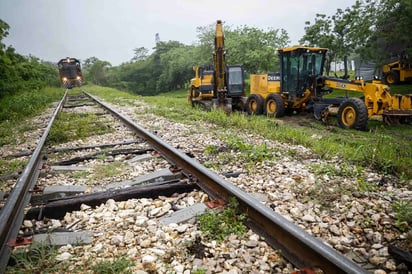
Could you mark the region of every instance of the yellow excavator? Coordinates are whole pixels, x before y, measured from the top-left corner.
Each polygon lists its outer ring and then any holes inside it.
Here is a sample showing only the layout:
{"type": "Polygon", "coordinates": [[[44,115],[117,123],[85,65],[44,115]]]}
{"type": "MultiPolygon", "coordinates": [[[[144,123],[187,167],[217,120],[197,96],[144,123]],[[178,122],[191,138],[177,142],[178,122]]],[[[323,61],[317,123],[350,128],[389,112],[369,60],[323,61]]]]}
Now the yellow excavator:
{"type": "Polygon", "coordinates": [[[347,68],[345,59],[345,75],[341,78],[334,78],[323,75],[325,60],[328,49],[322,48],[297,46],[278,50],[280,61],[280,73],[276,75],[263,74],[251,75],[251,91],[246,103],[246,109],[249,114],[265,114],[269,116],[282,117],[286,111],[295,111],[308,110],[313,112],[316,119],[325,121],[330,113],[337,114],[338,123],[340,127],[362,130],[366,128],[368,120],[371,116],[381,115],[387,124],[400,123],[412,123],[412,94],[406,95],[390,95],[390,88],[379,80],[368,82],[361,80],[348,80],[347,68]],[[336,89],[360,93],[358,97],[350,97],[346,96],[334,98],[326,95],[331,93],[336,89]]]}
{"type": "Polygon", "coordinates": [[[189,103],[193,106],[198,106],[207,110],[214,108],[220,108],[228,112],[235,110],[243,110],[247,99],[244,88],[244,71],[241,65],[227,65],[225,60],[224,37],[222,23],[219,19],[216,24],[216,30],[214,42],[213,65],[211,66],[194,66],[195,76],[190,82],[190,90],[187,97],[189,103]]]}

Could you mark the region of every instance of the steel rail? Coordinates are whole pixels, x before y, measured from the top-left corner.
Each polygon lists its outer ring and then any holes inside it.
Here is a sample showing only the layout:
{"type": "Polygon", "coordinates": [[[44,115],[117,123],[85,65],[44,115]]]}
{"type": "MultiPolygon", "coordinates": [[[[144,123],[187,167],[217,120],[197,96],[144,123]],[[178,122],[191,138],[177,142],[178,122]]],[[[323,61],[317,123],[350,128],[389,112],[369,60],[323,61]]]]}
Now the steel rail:
{"type": "Polygon", "coordinates": [[[0,213],[0,273],[4,273],[6,269],[12,251],[12,247],[7,243],[12,239],[16,239],[24,217],[24,210],[30,200],[31,196],[30,190],[34,187],[40,170],[40,166],[42,162],[43,149],[46,142],[46,139],[53,123],[63,104],[66,99],[68,90],[66,90],[61,101],[56,108],[38,144],[26,166],[16,183],[0,213]]]}
{"type": "Polygon", "coordinates": [[[250,221],[248,223],[257,233],[263,236],[268,243],[273,247],[281,250],[283,256],[296,266],[300,268],[308,267],[321,269],[325,273],[368,273],[367,271],[320,240],[312,236],[269,208],[263,205],[256,199],[192,159],[182,152],[166,143],[159,138],[117,111],[91,94],[84,92],[87,95],[125,123],[130,128],[154,147],[160,154],[171,162],[196,178],[199,186],[213,198],[228,201],[229,198],[235,196],[244,212],[246,212],[250,221]]]}

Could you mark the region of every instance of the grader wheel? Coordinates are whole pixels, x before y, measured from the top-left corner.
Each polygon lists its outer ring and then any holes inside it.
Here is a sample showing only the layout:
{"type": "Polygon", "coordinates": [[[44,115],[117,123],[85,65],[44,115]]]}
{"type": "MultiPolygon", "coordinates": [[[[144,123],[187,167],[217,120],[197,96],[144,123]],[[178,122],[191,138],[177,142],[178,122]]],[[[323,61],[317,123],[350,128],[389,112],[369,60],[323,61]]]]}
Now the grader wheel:
{"type": "Polygon", "coordinates": [[[263,99],[260,95],[256,94],[253,94],[249,96],[246,103],[246,109],[248,113],[248,114],[252,114],[259,115],[263,113],[263,99]]]}
{"type": "Polygon", "coordinates": [[[268,116],[273,117],[273,116],[280,117],[284,116],[285,110],[284,103],[282,98],[279,94],[275,93],[270,93],[266,99],[265,104],[265,112],[268,116]]]}
{"type": "Polygon", "coordinates": [[[361,99],[357,98],[350,98],[343,102],[340,106],[338,112],[338,122],[339,126],[346,129],[350,129],[363,130],[367,127],[368,115],[367,109],[364,103],[361,99]]]}

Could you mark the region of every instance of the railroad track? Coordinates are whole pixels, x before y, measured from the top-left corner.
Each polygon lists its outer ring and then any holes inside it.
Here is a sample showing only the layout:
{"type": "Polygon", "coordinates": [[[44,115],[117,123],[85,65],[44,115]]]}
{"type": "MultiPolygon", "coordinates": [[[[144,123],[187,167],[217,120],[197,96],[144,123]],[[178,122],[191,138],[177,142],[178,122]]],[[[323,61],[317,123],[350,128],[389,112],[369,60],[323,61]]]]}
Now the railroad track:
{"type": "MultiPolygon", "coordinates": [[[[140,151],[145,154],[150,151],[160,154],[167,162],[162,164],[174,172],[168,176],[162,176],[169,178],[158,184],[135,188],[133,194],[130,187],[125,191],[120,190],[102,191],[97,194],[79,195],[62,199],[55,199],[40,206],[27,211],[26,207],[32,199],[32,195],[42,166],[46,151],[46,140],[55,119],[68,100],[68,91],[56,108],[45,131],[36,148],[31,155],[30,160],[9,195],[0,213],[1,253],[0,252],[1,272],[5,271],[13,246],[24,240],[17,237],[26,213],[26,218],[33,217],[63,218],[66,212],[80,209],[81,205],[90,202],[93,207],[116,195],[124,199],[129,199],[133,197],[166,196],[178,192],[183,193],[199,188],[208,195],[210,200],[227,201],[232,197],[236,197],[241,209],[248,217],[247,225],[263,238],[271,247],[282,250],[282,255],[296,267],[300,269],[306,268],[314,270],[320,270],[324,273],[368,273],[364,269],[319,240],[311,236],[268,207],[264,206],[261,202],[208,169],[186,154],[163,141],[153,133],[149,132],[132,120],[90,94],[85,94],[93,100],[93,104],[97,103],[127,126],[138,138],[144,140],[145,146],[132,149],[136,151],[140,151]],[[182,174],[181,178],[175,174],[182,174]]],[[[67,166],[71,162],[59,163],[67,166]]],[[[128,145],[124,141],[117,144],[128,145]]]]}

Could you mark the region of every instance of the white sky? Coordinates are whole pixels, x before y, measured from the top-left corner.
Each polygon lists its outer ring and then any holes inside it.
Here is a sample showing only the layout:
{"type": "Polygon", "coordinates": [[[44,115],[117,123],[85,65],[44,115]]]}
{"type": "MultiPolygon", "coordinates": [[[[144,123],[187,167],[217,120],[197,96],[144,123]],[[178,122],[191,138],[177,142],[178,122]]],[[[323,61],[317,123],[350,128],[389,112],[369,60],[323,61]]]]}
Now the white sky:
{"type": "Polygon", "coordinates": [[[17,52],[23,55],[33,55],[43,60],[55,62],[68,56],[84,60],[93,56],[116,65],[130,61],[134,54],[133,49],[141,47],[152,49],[155,45],[155,34],[159,33],[161,41],[175,40],[190,45],[197,40],[196,27],[214,24],[219,18],[227,25],[234,27],[246,25],[266,30],[270,28],[286,30],[294,45],[304,34],[305,21],[314,21],[316,13],[331,15],[335,13],[337,8],[345,9],[355,3],[355,0],[313,0],[309,1],[297,0],[282,1],[278,0],[0,0],[0,18],[10,25],[8,37],[2,42],[15,48],[17,52]]]}

